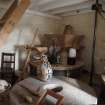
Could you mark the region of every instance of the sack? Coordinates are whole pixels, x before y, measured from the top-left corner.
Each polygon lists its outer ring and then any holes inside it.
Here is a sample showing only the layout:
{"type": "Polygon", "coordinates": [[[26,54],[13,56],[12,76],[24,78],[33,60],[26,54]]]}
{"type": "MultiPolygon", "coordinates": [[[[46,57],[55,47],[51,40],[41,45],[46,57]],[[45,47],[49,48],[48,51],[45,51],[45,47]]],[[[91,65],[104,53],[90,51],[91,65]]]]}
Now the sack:
{"type": "Polygon", "coordinates": [[[52,78],[52,74],[53,74],[51,65],[50,64],[48,61],[47,57],[48,56],[44,55],[42,57],[43,62],[40,66],[40,69],[38,70],[39,72],[39,77],[41,80],[45,81],[52,78]]]}

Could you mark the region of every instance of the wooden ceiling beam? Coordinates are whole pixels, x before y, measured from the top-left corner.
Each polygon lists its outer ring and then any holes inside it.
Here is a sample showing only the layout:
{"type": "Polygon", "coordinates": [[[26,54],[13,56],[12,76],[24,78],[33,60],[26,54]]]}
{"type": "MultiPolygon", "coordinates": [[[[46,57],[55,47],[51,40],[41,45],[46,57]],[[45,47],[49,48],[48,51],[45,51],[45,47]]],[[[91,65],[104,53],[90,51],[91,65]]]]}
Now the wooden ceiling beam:
{"type": "Polygon", "coordinates": [[[92,10],[88,8],[83,8],[85,9],[75,10],[65,13],[59,15],[61,16],[64,17],[66,16],[70,16],[80,14],[86,13],[93,12],[92,10]]]}
{"type": "Polygon", "coordinates": [[[50,3],[55,1],[57,0],[39,0],[38,3],[39,6],[44,5],[48,3],[50,3]]]}
{"type": "Polygon", "coordinates": [[[1,25],[0,23],[1,27],[6,21],[12,13],[16,7],[18,3],[18,0],[15,0],[6,12],[0,20],[1,25]]]}
{"type": "Polygon", "coordinates": [[[58,8],[69,6],[70,6],[81,3],[88,1],[89,0],[56,0],[56,1],[49,3],[48,3],[44,5],[39,6],[40,11],[46,12],[50,10],[52,10],[58,8]]]}
{"type": "Polygon", "coordinates": [[[91,7],[94,2],[91,2],[88,1],[74,5],[60,8],[56,9],[52,11],[48,11],[48,13],[56,15],[57,14],[66,13],[71,11],[76,10],[87,8],[91,8],[91,7]]]}
{"type": "Polygon", "coordinates": [[[3,44],[8,37],[8,36],[10,33],[10,31],[11,33],[17,23],[24,13],[25,11],[28,7],[30,3],[30,0],[19,0],[19,2],[15,9],[13,11],[11,15],[10,13],[10,15],[4,24],[0,31],[0,45],[3,44]]]}

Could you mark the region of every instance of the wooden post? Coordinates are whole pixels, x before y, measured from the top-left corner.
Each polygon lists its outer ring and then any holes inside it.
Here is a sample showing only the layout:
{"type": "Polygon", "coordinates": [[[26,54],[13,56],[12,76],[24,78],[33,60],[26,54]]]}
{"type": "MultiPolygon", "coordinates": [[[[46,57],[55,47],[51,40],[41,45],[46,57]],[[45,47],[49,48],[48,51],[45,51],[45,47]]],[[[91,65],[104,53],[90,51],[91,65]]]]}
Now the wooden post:
{"type": "Polygon", "coordinates": [[[97,8],[98,4],[98,0],[96,0],[96,5],[95,3],[96,7],[95,12],[95,16],[94,20],[95,18],[94,29],[93,42],[92,49],[92,53],[91,62],[91,66],[90,79],[89,84],[92,85],[93,85],[93,78],[95,70],[95,65],[94,61],[95,59],[94,60],[95,56],[96,42],[96,34],[97,26],[98,12],[98,6],[97,8]]]}

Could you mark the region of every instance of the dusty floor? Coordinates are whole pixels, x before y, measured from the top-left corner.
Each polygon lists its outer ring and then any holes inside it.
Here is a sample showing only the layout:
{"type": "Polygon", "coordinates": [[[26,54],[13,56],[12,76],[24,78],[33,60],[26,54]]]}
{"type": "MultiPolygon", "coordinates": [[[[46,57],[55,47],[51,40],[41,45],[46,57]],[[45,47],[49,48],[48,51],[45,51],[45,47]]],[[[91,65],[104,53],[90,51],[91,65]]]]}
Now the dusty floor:
{"type": "MultiPolygon", "coordinates": [[[[105,89],[104,83],[103,85],[102,79],[100,75],[96,75],[96,73],[93,77],[93,82],[91,86],[93,88],[97,95],[98,100],[98,104],[105,105],[105,92],[102,91],[105,89]]],[[[83,72],[79,78],[78,79],[88,84],[90,84],[89,79],[90,81],[90,74],[87,72],[83,72]]]]}
{"type": "MultiPolygon", "coordinates": [[[[92,86],[96,92],[97,96],[98,97],[100,93],[100,91],[101,81],[99,76],[95,75],[93,81],[93,85],[92,86]]],[[[9,102],[9,98],[8,94],[9,92],[8,91],[6,92],[2,95],[0,95],[0,105],[10,105],[9,102]]],[[[89,78],[90,74],[88,72],[84,72],[78,77],[76,78],[78,79],[88,84],[89,84],[89,78]]]]}
{"type": "Polygon", "coordinates": [[[7,91],[5,92],[0,94],[0,105],[10,105],[9,98],[9,91],[7,91]]]}

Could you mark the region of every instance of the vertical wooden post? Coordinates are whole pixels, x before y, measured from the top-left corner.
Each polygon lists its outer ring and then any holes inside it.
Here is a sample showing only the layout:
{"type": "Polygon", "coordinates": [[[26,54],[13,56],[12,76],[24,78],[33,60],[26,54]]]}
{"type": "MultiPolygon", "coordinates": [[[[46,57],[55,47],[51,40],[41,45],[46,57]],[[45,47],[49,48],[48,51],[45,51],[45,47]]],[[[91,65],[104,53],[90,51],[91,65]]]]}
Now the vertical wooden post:
{"type": "Polygon", "coordinates": [[[91,62],[91,66],[90,79],[89,84],[92,85],[93,83],[93,78],[95,70],[95,66],[94,59],[95,61],[95,56],[96,42],[96,34],[97,26],[98,12],[98,7],[97,7],[99,3],[98,0],[96,0],[96,2],[95,7],[96,5],[95,10],[95,15],[94,20],[95,18],[94,27],[94,32],[93,39],[92,52],[91,62]]]}

